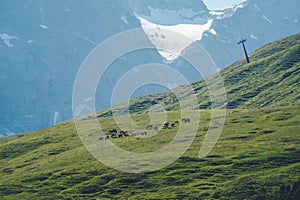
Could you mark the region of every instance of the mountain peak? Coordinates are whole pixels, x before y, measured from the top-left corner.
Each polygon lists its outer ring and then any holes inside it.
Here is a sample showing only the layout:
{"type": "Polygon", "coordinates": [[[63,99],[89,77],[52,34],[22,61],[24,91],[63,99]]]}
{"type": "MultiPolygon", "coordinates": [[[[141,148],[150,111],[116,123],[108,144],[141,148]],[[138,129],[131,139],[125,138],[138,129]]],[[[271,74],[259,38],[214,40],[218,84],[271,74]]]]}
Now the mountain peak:
{"type": "Polygon", "coordinates": [[[188,24],[202,24],[206,23],[209,17],[209,11],[205,5],[202,0],[190,0],[186,1],[176,0],[172,1],[168,0],[154,0],[148,1],[128,0],[133,10],[136,15],[142,17],[147,20],[157,24],[164,25],[188,24]]]}

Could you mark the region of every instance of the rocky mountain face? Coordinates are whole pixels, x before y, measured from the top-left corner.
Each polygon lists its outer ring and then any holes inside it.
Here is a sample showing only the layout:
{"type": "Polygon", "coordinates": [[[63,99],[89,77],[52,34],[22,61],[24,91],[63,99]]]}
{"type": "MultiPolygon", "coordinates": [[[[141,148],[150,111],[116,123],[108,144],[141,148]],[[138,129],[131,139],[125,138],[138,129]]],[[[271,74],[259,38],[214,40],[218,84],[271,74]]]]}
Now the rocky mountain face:
{"type": "Polygon", "coordinates": [[[217,65],[221,68],[229,65],[234,61],[244,56],[241,45],[240,47],[236,44],[243,38],[248,39],[246,43],[247,50],[251,52],[263,45],[273,41],[296,33],[300,31],[300,12],[297,10],[300,4],[299,1],[292,0],[287,3],[279,0],[266,1],[250,0],[239,5],[219,12],[210,12],[214,17],[214,21],[211,27],[212,31],[208,31],[200,42],[213,58],[217,65]]]}
{"type": "Polygon", "coordinates": [[[90,1],[72,0],[50,1],[22,0],[20,1],[8,1],[2,4],[0,18],[0,34],[2,40],[0,40],[0,58],[1,62],[0,79],[0,94],[1,98],[0,103],[1,116],[0,131],[1,134],[24,132],[46,127],[66,119],[71,118],[71,100],[73,83],[78,69],[84,59],[91,50],[99,43],[112,35],[128,29],[139,27],[139,22],[130,10],[126,2],[122,1],[111,1],[107,0],[101,1],[94,0],[90,1]]]}
{"type": "Polygon", "coordinates": [[[156,0],[145,1],[133,0],[129,0],[130,5],[133,11],[136,15],[141,16],[147,20],[157,24],[164,25],[190,24],[201,24],[206,23],[210,16],[209,11],[204,3],[200,0],[190,0],[186,1],[176,0],[168,0],[164,1],[156,0]]]}
{"type": "MultiPolygon", "coordinates": [[[[142,27],[141,19],[157,25],[173,27],[179,24],[191,25],[199,25],[198,30],[202,31],[196,38],[212,57],[218,67],[222,68],[244,56],[241,47],[236,44],[241,38],[248,38],[246,45],[250,52],[268,42],[295,33],[299,31],[299,1],[291,0],[287,3],[279,0],[266,1],[250,0],[240,5],[221,11],[209,11],[201,0],[182,1],[178,0],[149,0],[145,1],[131,0],[105,0],[101,1],[93,0],[86,1],[74,0],[53,1],[22,0],[18,1],[7,1],[0,6],[0,59],[1,63],[0,74],[0,135],[30,131],[50,126],[71,117],[72,88],[76,74],[83,60],[96,45],[113,35],[126,30],[142,27]]],[[[102,85],[98,87],[106,92],[97,93],[97,109],[102,109],[110,106],[111,90],[120,76],[130,69],[137,65],[152,62],[166,64],[164,59],[155,49],[127,56],[113,63],[113,67],[108,70],[102,85]]],[[[187,64],[180,58],[167,63],[188,77],[190,81],[198,80],[200,76],[195,76],[193,70],[187,70],[187,64]]],[[[140,94],[152,93],[160,89],[150,89],[140,92],[140,94]]],[[[194,29],[187,29],[182,31],[187,34],[194,29]]]]}
{"type": "Polygon", "coordinates": [[[236,44],[243,38],[249,39],[246,44],[248,51],[251,52],[263,45],[280,38],[294,34],[300,31],[300,13],[297,9],[300,3],[295,0],[291,0],[288,4],[279,0],[265,1],[253,0],[249,0],[237,5],[233,6],[224,10],[214,11],[209,11],[201,1],[192,1],[184,6],[178,7],[172,3],[168,8],[164,3],[159,7],[157,1],[152,1],[146,5],[135,8],[135,14],[157,25],[174,26],[181,24],[200,24],[198,25],[209,24],[200,31],[195,29],[199,34],[198,41],[212,57],[219,68],[223,68],[231,64],[244,55],[242,49],[236,44]],[[187,5],[191,5],[192,8],[187,8],[187,5]],[[211,20],[212,22],[208,24],[211,20]]]}

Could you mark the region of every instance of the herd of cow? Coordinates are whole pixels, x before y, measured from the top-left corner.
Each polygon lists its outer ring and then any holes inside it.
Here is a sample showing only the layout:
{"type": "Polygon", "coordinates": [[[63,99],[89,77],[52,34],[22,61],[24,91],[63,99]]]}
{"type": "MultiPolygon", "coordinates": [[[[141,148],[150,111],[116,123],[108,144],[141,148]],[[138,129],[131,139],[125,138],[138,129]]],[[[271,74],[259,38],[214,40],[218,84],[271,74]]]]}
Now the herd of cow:
{"type": "MultiPolygon", "coordinates": [[[[118,133],[117,129],[111,129],[110,131],[109,129],[109,134],[99,138],[99,140],[107,140],[111,138],[120,138],[129,136],[133,136],[133,137],[137,136],[137,135],[136,131],[131,130],[127,131],[122,130],[118,133]]],[[[177,124],[179,124],[179,121],[176,121],[170,124],[168,121],[165,121],[163,124],[163,129],[172,128],[176,127],[177,124]]],[[[159,127],[154,125],[149,125],[144,128],[147,130],[154,130],[156,133],[159,129],[159,127]]],[[[190,118],[185,118],[187,117],[181,119],[182,124],[183,123],[190,123],[190,118]]],[[[141,136],[145,136],[147,135],[147,131],[143,131],[139,133],[141,136]]]]}

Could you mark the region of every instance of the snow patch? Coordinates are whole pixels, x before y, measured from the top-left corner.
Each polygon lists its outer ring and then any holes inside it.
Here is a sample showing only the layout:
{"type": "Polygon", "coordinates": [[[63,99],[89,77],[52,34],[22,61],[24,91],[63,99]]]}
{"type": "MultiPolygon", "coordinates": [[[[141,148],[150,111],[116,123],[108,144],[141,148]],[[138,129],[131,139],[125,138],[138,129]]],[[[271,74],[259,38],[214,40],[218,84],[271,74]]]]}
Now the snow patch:
{"type": "Polygon", "coordinates": [[[256,37],[252,32],[250,35],[250,38],[257,40],[260,38],[256,37]]]}
{"type": "Polygon", "coordinates": [[[41,24],[39,26],[44,29],[48,29],[49,28],[45,25],[41,24]]]}
{"type": "Polygon", "coordinates": [[[240,4],[239,4],[233,7],[235,8],[233,9],[235,12],[239,9],[241,9],[245,7],[246,5],[247,4],[242,3],[240,4]]]}
{"type": "Polygon", "coordinates": [[[210,11],[209,14],[212,15],[216,16],[220,16],[224,15],[224,12],[220,11],[210,11]]]}
{"type": "Polygon", "coordinates": [[[97,43],[89,38],[89,37],[88,38],[87,36],[83,38],[85,39],[94,45],[97,45],[97,43]]]}
{"type": "Polygon", "coordinates": [[[9,35],[10,34],[3,33],[1,35],[0,33],[0,38],[3,40],[7,47],[12,47],[15,45],[11,44],[10,40],[15,39],[20,39],[18,37],[9,35]]]}
{"type": "Polygon", "coordinates": [[[7,128],[5,128],[7,136],[8,135],[10,135],[15,134],[15,133],[11,131],[7,128]]]}
{"type": "Polygon", "coordinates": [[[28,114],[23,117],[28,118],[32,119],[33,118],[32,115],[28,114]]]}
{"type": "Polygon", "coordinates": [[[272,24],[272,21],[264,15],[262,17],[268,22],[271,24],[272,24]]]}
{"type": "Polygon", "coordinates": [[[253,9],[254,7],[256,11],[260,11],[261,10],[258,6],[254,4],[253,7],[253,9]]]}
{"type": "Polygon", "coordinates": [[[91,97],[87,98],[84,100],[85,102],[86,103],[92,100],[93,98],[94,97],[91,97]]]}
{"type": "Polygon", "coordinates": [[[298,20],[297,19],[293,19],[289,17],[285,16],[287,17],[284,17],[284,19],[295,23],[298,23],[298,20]]]}
{"type": "Polygon", "coordinates": [[[217,35],[217,32],[213,29],[208,30],[214,35],[217,35]]]}
{"type": "Polygon", "coordinates": [[[206,22],[207,21],[206,10],[201,10],[197,12],[196,12],[191,8],[183,8],[176,10],[172,10],[161,8],[153,8],[149,6],[148,5],[149,15],[140,15],[137,13],[134,14],[139,18],[140,17],[149,20],[155,23],[164,24],[162,25],[187,24],[202,24],[206,22]]]}
{"type": "Polygon", "coordinates": [[[228,10],[220,11],[210,11],[209,13],[212,17],[216,17],[215,18],[220,20],[222,19],[231,17],[234,13],[231,9],[226,9],[228,10]]]}
{"type": "Polygon", "coordinates": [[[179,57],[185,48],[189,46],[193,42],[197,40],[201,40],[203,36],[204,32],[210,30],[211,24],[212,26],[213,19],[209,19],[206,24],[201,25],[193,24],[181,24],[169,26],[159,25],[160,24],[155,24],[139,16],[138,18],[144,31],[153,45],[154,45],[161,56],[169,62],[171,62],[179,57]],[[187,37],[178,40],[178,34],[187,37]]]}
{"type": "Polygon", "coordinates": [[[121,18],[121,19],[125,24],[129,24],[129,22],[127,20],[126,16],[123,15],[121,18]]]}
{"type": "Polygon", "coordinates": [[[228,18],[232,17],[235,13],[237,11],[240,9],[241,9],[247,6],[248,2],[246,1],[243,2],[239,4],[228,7],[222,10],[213,10],[208,13],[212,16],[212,17],[217,19],[220,20],[227,18],[228,18]]]}
{"type": "Polygon", "coordinates": [[[59,115],[60,115],[58,111],[55,111],[54,114],[53,125],[56,125],[57,124],[59,115]]]}
{"type": "Polygon", "coordinates": [[[94,45],[97,45],[97,43],[89,38],[90,37],[84,36],[83,36],[79,33],[77,33],[77,37],[87,40],[89,42],[94,45]]]}

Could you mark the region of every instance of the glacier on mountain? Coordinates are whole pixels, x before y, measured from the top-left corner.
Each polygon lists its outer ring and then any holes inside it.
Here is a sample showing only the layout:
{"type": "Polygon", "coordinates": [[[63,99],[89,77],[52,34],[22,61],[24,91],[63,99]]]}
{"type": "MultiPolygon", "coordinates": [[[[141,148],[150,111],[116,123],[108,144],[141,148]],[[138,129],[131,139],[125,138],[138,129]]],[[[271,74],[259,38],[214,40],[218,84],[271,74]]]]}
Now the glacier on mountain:
{"type": "Polygon", "coordinates": [[[151,42],[156,48],[159,53],[167,62],[171,62],[178,58],[186,47],[188,47],[192,42],[201,40],[205,36],[209,37],[209,33],[214,36],[217,36],[217,31],[213,28],[213,22],[231,17],[240,9],[244,8],[249,3],[246,1],[240,4],[229,7],[223,10],[208,10],[204,7],[198,10],[194,10],[191,8],[163,8],[147,6],[145,10],[134,12],[135,16],[139,19],[141,26],[151,42]],[[177,41],[175,35],[177,34],[182,34],[191,40],[177,41]],[[170,31],[175,32],[172,35],[170,31]],[[167,49],[171,50],[172,52],[165,50],[167,49]]]}
{"type": "Polygon", "coordinates": [[[150,15],[148,16],[143,15],[142,17],[149,20],[150,19],[155,22],[159,21],[161,25],[172,24],[176,24],[179,22],[189,24],[195,24],[193,23],[201,24],[205,23],[208,19],[200,16],[206,12],[204,11],[200,11],[196,12],[191,9],[187,9],[183,8],[176,11],[172,10],[157,8],[147,7],[150,11],[150,15]]]}
{"type": "Polygon", "coordinates": [[[171,62],[180,56],[184,49],[189,46],[193,42],[199,40],[203,37],[203,33],[209,30],[213,22],[213,19],[209,19],[206,23],[202,25],[190,24],[179,24],[170,26],[166,26],[153,23],[141,17],[139,17],[140,22],[143,29],[146,34],[151,42],[156,48],[160,55],[169,62],[171,62]],[[181,38],[179,41],[177,38],[178,34],[182,35],[186,37],[186,39],[181,38]]]}

